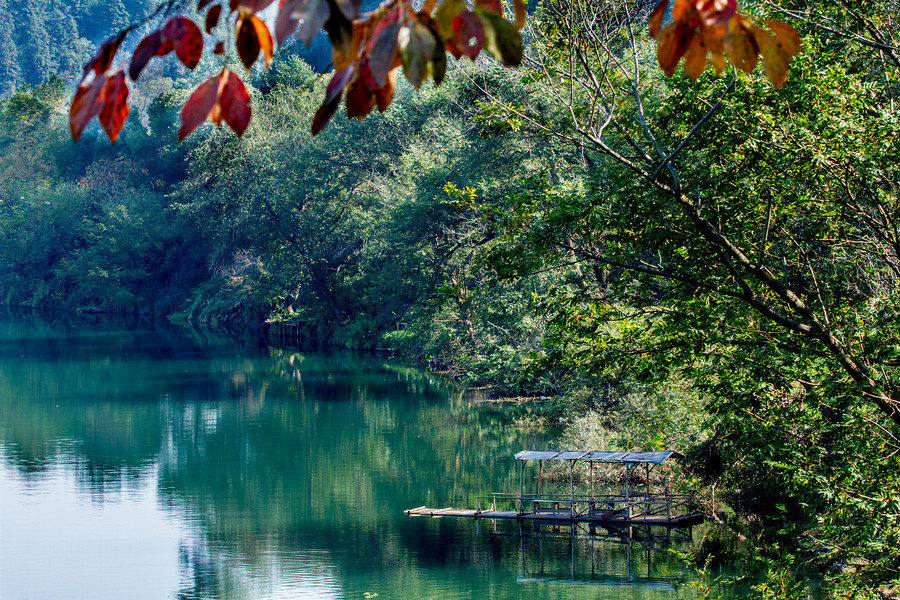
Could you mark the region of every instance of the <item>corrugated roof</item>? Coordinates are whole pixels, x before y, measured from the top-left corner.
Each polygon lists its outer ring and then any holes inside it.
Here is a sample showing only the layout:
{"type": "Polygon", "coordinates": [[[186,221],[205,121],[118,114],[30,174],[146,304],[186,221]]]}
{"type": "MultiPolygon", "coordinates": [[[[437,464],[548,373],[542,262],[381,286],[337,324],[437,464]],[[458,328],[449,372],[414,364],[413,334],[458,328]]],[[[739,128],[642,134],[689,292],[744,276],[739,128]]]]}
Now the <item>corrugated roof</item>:
{"type": "Polygon", "coordinates": [[[671,458],[683,458],[683,454],[673,451],[637,452],[565,451],[553,451],[523,450],[515,455],[517,460],[580,460],[604,462],[647,463],[659,465],[671,458]]]}

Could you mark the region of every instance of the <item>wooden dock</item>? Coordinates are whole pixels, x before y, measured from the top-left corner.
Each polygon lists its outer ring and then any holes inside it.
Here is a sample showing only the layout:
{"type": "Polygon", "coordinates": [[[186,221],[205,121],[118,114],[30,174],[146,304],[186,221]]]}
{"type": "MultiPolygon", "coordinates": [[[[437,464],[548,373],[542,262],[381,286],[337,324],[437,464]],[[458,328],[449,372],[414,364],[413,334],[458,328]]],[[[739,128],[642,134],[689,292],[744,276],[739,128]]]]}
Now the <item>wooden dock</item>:
{"type": "Polygon", "coordinates": [[[667,485],[663,490],[652,491],[650,481],[650,470],[672,458],[680,458],[681,454],[674,451],[626,452],[588,451],[555,451],[525,450],[516,454],[515,458],[520,464],[520,480],[519,493],[498,493],[475,497],[475,509],[431,508],[424,506],[404,511],[408,516],[455,517],[482,519],[500,519],[567,524],[648,525],[670,527],[686,527],[702,522],[704,516],[696,510],[694,500],[689,494],[671,494],[667,485]],[[625,485],[623,493],[595,494],[593,475],[594,462],[622,464],[625,469],[625,485]],[[544,461],[563,461],[569,465],[569,494],[548,494],[542,491],[544,461]],[[589,494],[577,494],[574,479],[574,466],[580,460],[589,464],[589,494]],[[538,462],[537,492],[526,491],[524,474],[527,461],[538,462]],[[631,472],[640,465],[644,466],[645,485],[643,490],[634,490],[630,485],[631,472]]]}
{"type": "Polygon", "coordinates": [[[425,507],[419,507],[403,511],[406,515],[438,518],[449,517],[456,517],[480,519],[497,519],[520,520],[551,523],[588,523],[618,525],[644,525],[674,527],[682,527],[694,525],[703,521],[703,514],[697,513],[669,516],[662,514],[634,514],[629,518],[626,512],[585,513],[572,516],[570,512],[535,512],[499,511],[493,510],[483,511],[449,508],[436,509],[425,507]]]}

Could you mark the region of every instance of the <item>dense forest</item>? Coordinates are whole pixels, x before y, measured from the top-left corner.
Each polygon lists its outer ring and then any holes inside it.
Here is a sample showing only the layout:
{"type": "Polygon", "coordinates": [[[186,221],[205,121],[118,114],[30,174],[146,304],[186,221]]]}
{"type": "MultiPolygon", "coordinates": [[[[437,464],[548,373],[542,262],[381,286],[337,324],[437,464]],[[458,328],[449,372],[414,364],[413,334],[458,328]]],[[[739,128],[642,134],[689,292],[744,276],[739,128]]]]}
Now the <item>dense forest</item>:
{"type": "Polygon", "coordinates": [[[762,71],[706,73],[695,83],[680,72],[670,79],[659,69],[646,25],[655,2],[531,2],[523,67],[511,70],[486,57],[452,63],[441,86],[399,84],[390,109],[360,121],[338,116],[315,138],[308,132],[328,82],[328,41],[285,45],[267,70],[257,67],[247,76],[254,116],[243,137],[207,124],[179,144],[179,111],[194,87],[222,66],[203,63],[190,73],[173,59],[155,61],[132,94],[132,114],[115,146],[92,124],[77,145],[70,140],[67,115],[73,84],[100,41],[146,14],[147,4],[120,0],[7,2],[0,12],[0,187],[0,298],[7,304],[49,311],[87,310],[156,315],[243,331],[286,319],[297,321],[311,346],[391,350],[529,404],[533,423],[569,422],[562,439],[574,447],[683,450],[687,455],[681,482],[709,491],[709,511],[728,534],[706,541],[696,555],[701,592],[712,597],[730,583],[759,598],[806,598],[812,580],[828,598],[890,598],[900,586],[900,176],[900,19],[897,2],[787,0],[740,3],[750,15],[791,22],[804,40],[784,86],[776,90],[762,71]],[[731,554],[746,560],[749,580],[708,582],[706,566],[731,554]]]}

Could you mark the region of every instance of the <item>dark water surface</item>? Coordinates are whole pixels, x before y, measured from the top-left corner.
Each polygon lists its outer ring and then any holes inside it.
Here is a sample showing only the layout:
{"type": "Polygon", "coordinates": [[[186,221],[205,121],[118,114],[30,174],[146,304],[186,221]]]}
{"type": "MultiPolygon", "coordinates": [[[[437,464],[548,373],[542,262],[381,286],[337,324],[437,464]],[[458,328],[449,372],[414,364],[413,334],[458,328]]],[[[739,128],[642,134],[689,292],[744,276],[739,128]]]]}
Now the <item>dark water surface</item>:
{"type": "Polygon", "coordinates": [[[421,505],[471,507],[477,494],[518,489],[514,452],[549,443],[540,435],[508,425],[500,408],[468,400],[434,376],[376,359],[342,355],[306,354],[205,338],[154,326],[58,325],[0,321],[0,600],[86,599],[93,600],[362,598],[376,593],[379,600],[428,598],[645,599],[693,597],[685,573],[671,552],[618,538],[573,541],[568,531],[536,533],[519,525],[464,520],[407,518],[401,511],[421,505]]]}

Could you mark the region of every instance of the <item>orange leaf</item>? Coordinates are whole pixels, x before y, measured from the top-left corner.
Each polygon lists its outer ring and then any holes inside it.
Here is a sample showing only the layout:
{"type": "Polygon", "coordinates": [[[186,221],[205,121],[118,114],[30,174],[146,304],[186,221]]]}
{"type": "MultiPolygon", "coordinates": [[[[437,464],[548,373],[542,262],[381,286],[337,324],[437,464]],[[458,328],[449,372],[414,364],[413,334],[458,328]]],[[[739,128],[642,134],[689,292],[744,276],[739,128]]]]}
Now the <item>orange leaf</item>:
{"type": "Polygon", "coordinates": [[[116,142],[130,111],[127,101],[129,90],[125,80],[125,74],[122,70],[108,79],[103,90],[103,107],[99,115],[99,121],[111,142],[116,142]]]}
{"type": "Polygon", "coordinates": [[[660,31],[665,13],[669,3],[669,0],[659,0],[658,4],[652,12],[649,20],[648,31],[652,39],[657,39],[660,31]]]}
{"type": "Polygon", "coordinates": [[[685,75],[693,81],[696,81],[702,74],[706,66],[707,60],[707,50],[702,41],[700,35],[694,35],[691,39],[689,45],[684,54],[684,64],[683,68],[685,75]]]}
{"type": "Polygon", "coordinates": [[[752,31],[757,28],[749,19],[742,15],[737,15],[729,21],[725,38],[725,53],[732,64],[737,68],[747,73],[751,73],[757,64],[759,49],[752,31]]]}
{"type": "Polygon", "coordinates": [[[77,142],[91,119],[100,113],[103,108],[103,89],[107,80],[105,73],[97,74],[89,84],[80,84],[77,89],[72,101],[69,118],[70,129],[73,140],[77,142]]]}
{"type": "Polygon", "coordinates": [[[767,32],[759,28],[755,28],[752,33],[757,44],[762,58],[767,77],[776,89],[779,88],[786,82],[788,74],[788,63],[790,58],[777,41],[775,37],[767,32]]]}
{"type": "Polygon", "coordinates": [[[671,77],[674,73],[680,60],[696,35],[694,29],[686,25],[681,21],[675,21],[662,30],[658,39],[657,57],[658,63],[666,75],[671,77]]]}
{"type": "Polygon", "coordinates": [[[194,69],[199,62],[202,55],[203,45],[203,35],[198,26],[191,20],[181,16],[176,16],[169,20],[161,32],[163,41],[169,40],[173,45],[176,54],[181,62],[190,69],[194,69]]]}
{"type": "Polygon", "coordinates": [[[778,42],[791,59],[801,51],[801,39],[798,32],[791,26],[778,20],[766,20],[764,23],[772,32],[778,42]]]}
{"type": "Polygon", "coordinates": [[[526,22],[527,12],[526,6],[524,0],[513,0],[514,7],[515,23],[516,27],[520,29],[524,27],[526,22]]]}
{"type": "Polygon", "coordinates": [[[274,42],[271,34],[268,28],[262,20],[254,16],[254,20],[253,23],[260,41],[266,67],[268,67],[273,58],[274,50],[274,42]]]}
{"type": "Polygon", "coordinates": [[[248,72],[257,59],[261,49],[261,43],[258,37],[258,33],[252,22],[256,15],[249,15],[239,19],[237,24],[236,45],[237,53],[248,72]]]}

